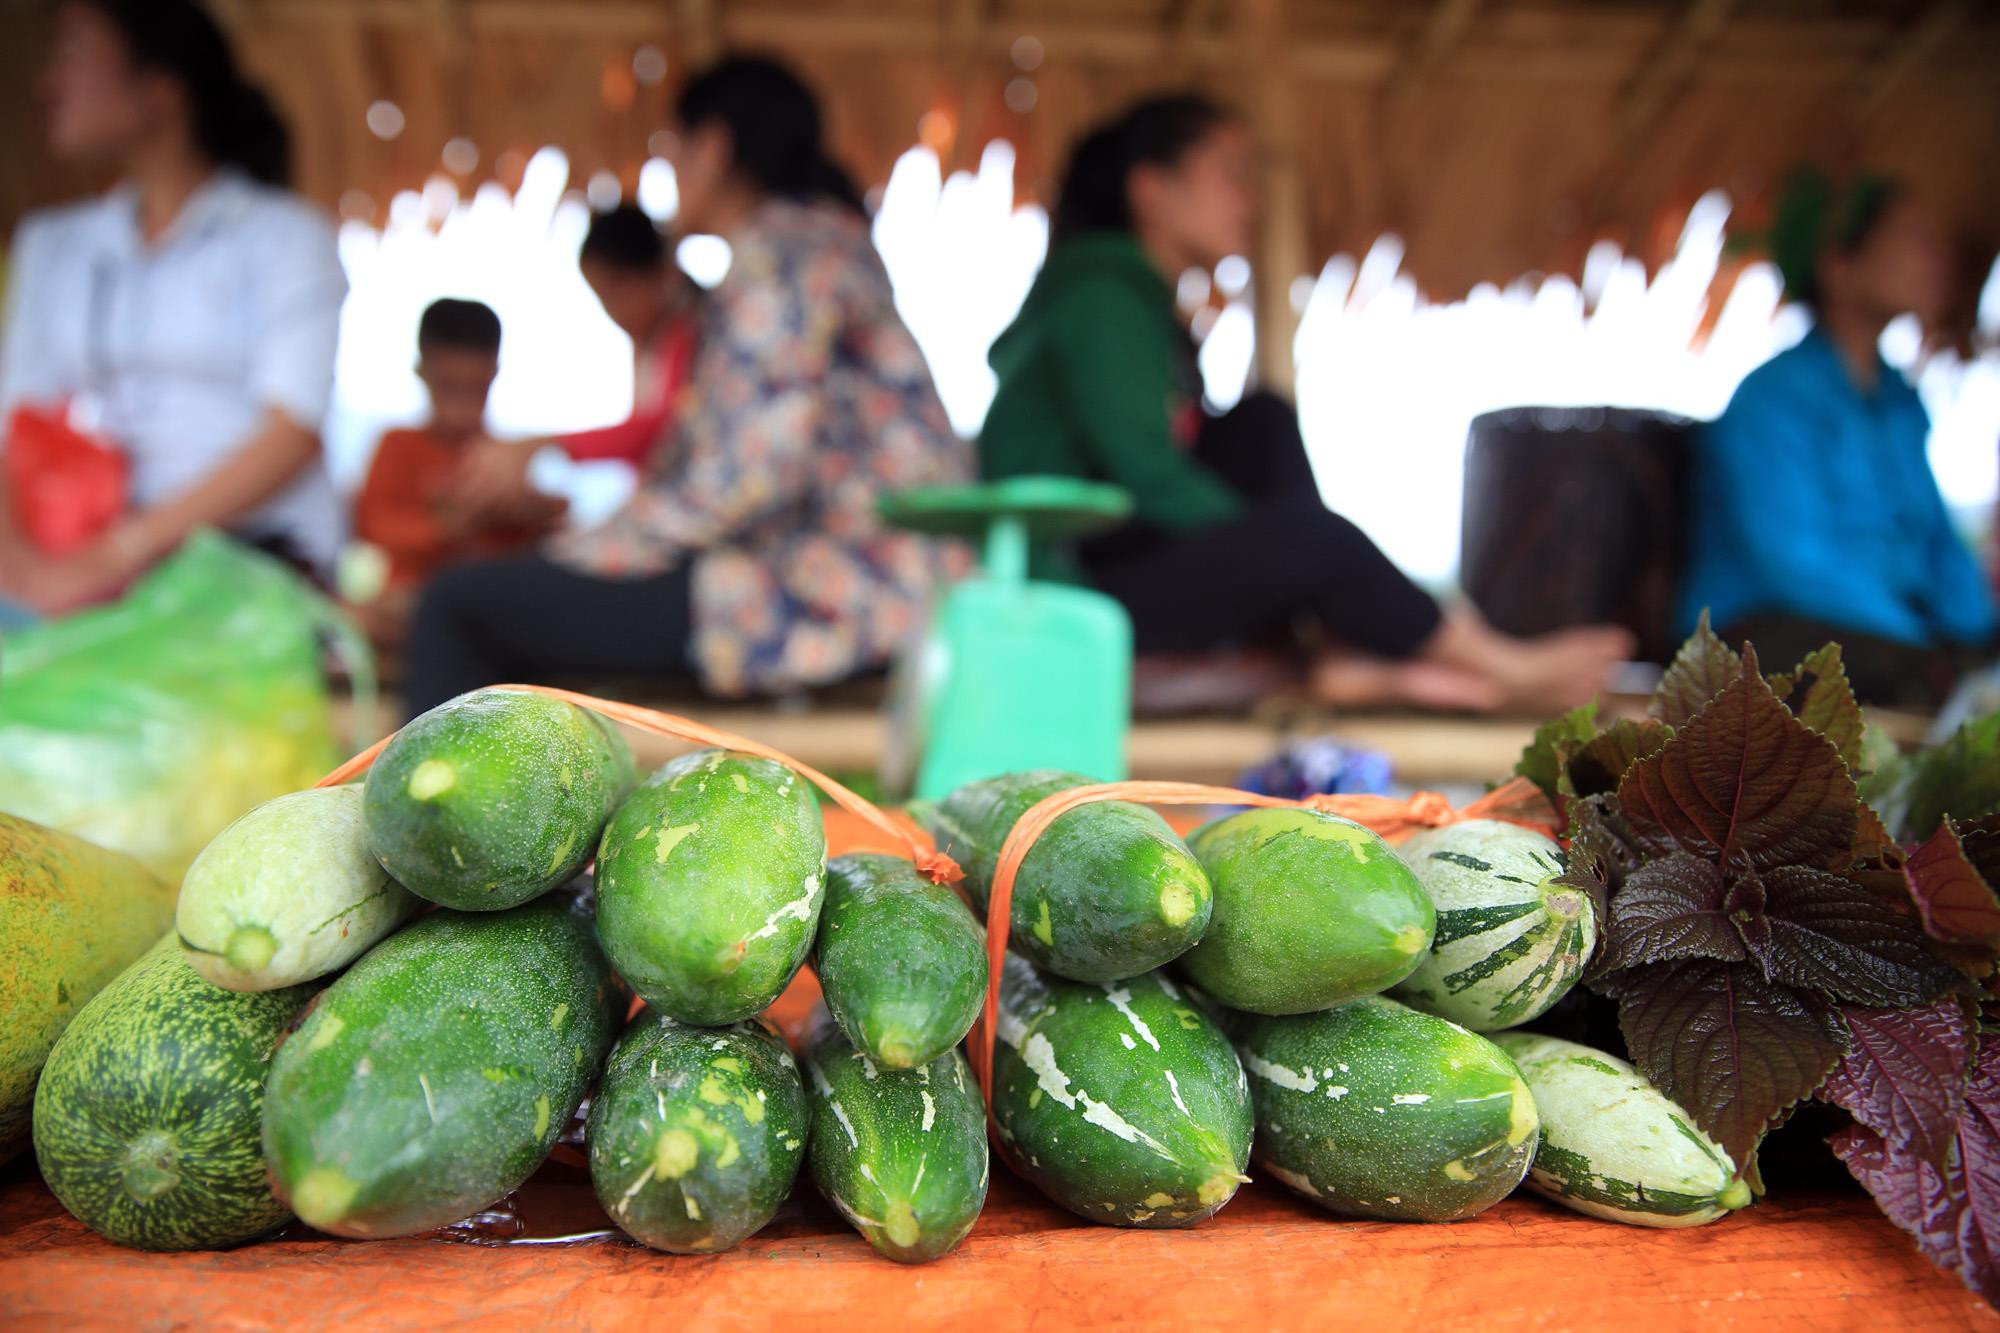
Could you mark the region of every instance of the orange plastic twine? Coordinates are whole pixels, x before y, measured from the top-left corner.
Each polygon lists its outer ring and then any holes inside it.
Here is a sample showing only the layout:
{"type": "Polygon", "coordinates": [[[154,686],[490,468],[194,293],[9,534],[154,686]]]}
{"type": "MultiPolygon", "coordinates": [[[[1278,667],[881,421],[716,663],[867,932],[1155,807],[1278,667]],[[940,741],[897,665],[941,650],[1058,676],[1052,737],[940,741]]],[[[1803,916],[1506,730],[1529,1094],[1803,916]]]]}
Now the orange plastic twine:
{"type": "MultiPolygon", "coordinates": [[[[936,849],[926,836],[890,818],[879,807],[824,773],[764,743],[684,717],[554,687],[512,684],[491,687],[500,690],[540,694],[573,703],[643,732],[749,753],[783,764],[807,778],[840,806],[906,847],[911,860],[934,884],[951,885],[963,879],[963,871],[952,857],[936,849]]],[[[340,785],[367,771],[396,733],[392,733],[333,770],[316,785],[322,787],[340,785]]]]}
{"type": "Polygon", "coordinates": [[[1494,819],[1517,824],[1554,837],[1558,826],[1556,813],[1533,782],[1517,777],[1459,810],[1438,792],[1418,792],[1406,800],[1370,795],[1315,795],[1300,799],[1283,798],[1223,787],[1177,782],[1139,781],[1087,785],[1058,792],[1038,802],[1014,825],[1002,847],[990,891],[987,913],[989,980],[985,1005],[972,1036],[971,1057],[991,1114],[993,1091],[992,1069],[1000,992],[1009,934],[1013,887],[1022,862],[1039,837],[1064,814],[1092,802],[1115,800],[1166,806],[1219,805],[1306,809],[1343,816],[1368,827],[1392,843],[1404,841],[1419,831],[1473,819],[1494,819]]]}

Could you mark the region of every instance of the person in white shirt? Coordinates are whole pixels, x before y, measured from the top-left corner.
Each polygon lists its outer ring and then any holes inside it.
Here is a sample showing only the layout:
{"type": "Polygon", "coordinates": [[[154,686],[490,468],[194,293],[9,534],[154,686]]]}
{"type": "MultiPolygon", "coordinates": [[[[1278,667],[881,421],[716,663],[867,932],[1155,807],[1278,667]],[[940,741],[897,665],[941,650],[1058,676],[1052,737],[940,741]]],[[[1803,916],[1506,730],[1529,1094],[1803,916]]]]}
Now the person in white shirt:
{"type": "Polygon", "coordinates": [[[54,44],[43,85],[53,147],[62,158],[115,166],[122,182],[103,197],[30,215],[16,232],[0,356],[0,430],[17,405],[63,409],[129,454],[129,510],[106,532],[79,551],[54,558],[36,552],[19,533],[11,498],[0,489],[0,598],[52,615],[110,596],[201,526],[220,526],[309,570],[324,570],[339,549],[341,512],[321,458],[320,428],[330,401],[340,308],[346,290],[331,219],[286,189],[291,157],[287,133],[264,95],[243,79],[221,28],[194,0],[62,0],[55,11],[54,44]]]}

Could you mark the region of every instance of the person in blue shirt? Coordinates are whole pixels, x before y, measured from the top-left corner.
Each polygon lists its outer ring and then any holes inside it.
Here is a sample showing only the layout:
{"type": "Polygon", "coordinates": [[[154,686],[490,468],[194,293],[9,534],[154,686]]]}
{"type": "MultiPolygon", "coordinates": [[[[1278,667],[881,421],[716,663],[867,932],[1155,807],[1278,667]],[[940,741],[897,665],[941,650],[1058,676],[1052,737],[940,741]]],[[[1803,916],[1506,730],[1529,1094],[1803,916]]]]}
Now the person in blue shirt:
{"type": "Polygon", "coordinates": [[[1804,339],[1746,376],[1723,414],[1698,437],[1692,483],[1691,561],[1680,604],[1689,630],[1705,608],[1728,642],[1753,641],[1768,668],[1785,669],[1828,639],[1839,640],[1856,692],[1869,702],[1923,707],[1942,700],[1959,671],[1993,643],[1995,607],[1983,572],[1954,530],[1925,454],[1930,421],[1914,389],[1877,351],[1885,325],[1907,311],[1931,325],[1946,301],[1947,266],[1941,239],[1922,210],[1891,181],[1865,177],[1840,190],[1815,174],[1800,174],[1787,189],[1769,241],[1790,297],[1810,307],[1815,321],[1804,339]]]}

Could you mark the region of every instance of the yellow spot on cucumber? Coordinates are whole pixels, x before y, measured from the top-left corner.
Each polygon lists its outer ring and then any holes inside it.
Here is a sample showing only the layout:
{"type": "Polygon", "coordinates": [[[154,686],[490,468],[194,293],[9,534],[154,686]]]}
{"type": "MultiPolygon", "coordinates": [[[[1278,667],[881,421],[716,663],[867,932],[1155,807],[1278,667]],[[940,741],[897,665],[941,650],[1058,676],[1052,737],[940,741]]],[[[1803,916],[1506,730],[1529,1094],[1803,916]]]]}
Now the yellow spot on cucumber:
{"type": "Polygon", "coordinates": [[[538,1139],[547,1133],[550,1126],[552,1115],[552,1110],[549,1098],[545,1095],[537,1097],[535,1105],[536,1109],[536,1119],[534,1131],[534,1136],[538,1139]]]}
{"type": "Polygon", "coordinates": [[[664,1132],[654,1145],[654,1166],[656,1176],[663,1179],[677,1179],[693,1168],[699,1158],[699,1143],[687,1129],[676,1128],[664,1132]]]}
{"type": "Polygon", "coordinates": [[[1748,1206],[1752,1201],[1752,1192],[1746,1181],[1739,1177],[1732,1180],[1717,1197],[1718,1204],[1725,1209],[1736,1210],[1748,1206]]]}
{"type": "Polygon", "coordinates": [[[1427,950],[1432,942],[1432,931],[1417,925],[1409,925],[1397,932],[1394,938],[1395,947],[1402,952],[1408,954],[1416,954],[1427,950]]]}
{"type": "Polygon", "coordinates": [[[663,828],[658,835],[656,850],[656,860],[663,865],[681,842],[697,833],[700,827],[698,822],[663,828]]]}
{"type": "Polygon", "coordinates": [[[731,775],[734,787],[740,794],[749,794],[749,785],[744,775],[740,773],[736,773],[731,775]]]}
{"type": "Polygon", "coordinates": [[[1239,1185],[1248,1181],[1248,1177],[1238,1172],[1230,1171],[1213,1175],[1198,1188],[1197,1197],[1202,1204],[1210,1206],[1218,1205],[1232,1197],[1239,1185]]]}
{"type": "Polygon", "coordinates": [[[1047,900],[1043,899],[1038,904],[1038,915],[1033,927],[1034,936],[1047,946],[1053,946],[1052,921],[1047,900]]]}
{"type": "Polygon", "coordinates": [[[716,1159],[717,1168],[725,1168],[733,1164],[740,1156],[740,1148],[737,1140],[733,1135],[725,1136],[723,1147],[716,1159]]]}
{"type": "Polygon", "coordinates": [[[888,1239],[898,1247],[907,1248],[914,1245],[921,1237],[921,1229],[909,1201],[895,1200],[888,1205],[883,1221],[883,1230],[888,1239]]]}
{"type": "Polygon", "coordinates": [[[489,1081],[495,1083],[503,1083],[509,1081],[511,1076],[505,1068],[487,1068],[482,1071],[483,1076],[489,1081]]]}
{"type": "Polygon", "coordinates": [[[328,1167],[315,1167],[302,1176],[292,1193],[291,1203],[295,1213],[309,1225],[322,1228],[339,1221],[345,1216],[358,1191],[358,1184],[336,1169],[328,1167]]]}
{"type": "Polygon", "coordinates": [[[570,836],[560,845],[552,855],[546,872],[553,875],[565,865],[575,845],[576,834],[572,832],[570,836]]]}
{"type": "Polygon", "coordinates": [[[1177,927],[1187,922],[1195,913],[1197,906],[1195,895],[1186,885],[1177,881],[1169,884],[1161,890],[1159,897],[1159,908],[1161,919],[1170,926],[1177,927]]]}
{"type": "Polygon", "coordinates": [[[1038,1108],[1043,1096],[1042,1088],[1038,1087],[1031,1091],[1029,1102],[1030,1109],[1038,1108]]]}
{"type": "Polygon", "coordinates": [[[552,1013],[550,1024],[552,1030],[561,1028],[566,1018],[569,1008],[567,1002],[561,1002],[552,1013]]]}
{"type": "Polygon", "coordinates": [[[313,1035],[307,1045],[307,1051],[317,1051],[329,1045],[340,1036],[344,1029],[344,1020],[329,1010],[323,1010],[313,1035]]]}
{"type": "Polygon", "coordinates": [[[1507,1142],[1510,1146],[1517,1146],[1536,1134],[1539,1128],[1539,1115],[1529,1088],[1520,1078],[1511,1079],[1510,1121],[1507,1142]]]}
{"type": "Polygon", "coordinates": [[[725,1056],[714,1059],[711,1063],[713,1067],[740,1074],[743,1069],[742,1063],[738,1058],[731,1056],[725,1056]]]}
{"type": "Polygon", "coordinates": [[[1462,1182],[1471,1182],[1478,1178],[1476,1174],[1467,1167],[1462,1159],[1455,1159],[1446,1163],[1442,1171],[1449,1179],[1462,1182]]]}
{"type": "Polygon", "coordinates": [[[277,950],[277,941],[268,929],[260,926],[240,926],[232,932],[224,947],[224,956],[232,967],[245,972],[255,972],[267,966],[277,950]]]}
{"type": "Polygon", "coordinates": [[[1175,1201],[1173,1196],[1166,1193],[1156,1191],[1143,1201],[1146,1207],[1154,1209],[1162,1209],[1171,1206],[1175,1201]]]}
{"type": "Polygon", "coordinates": [[[421,762],[413,769],[407,784],[407,792],[414,800],[431,801],[455,786],[457,778],[456,769],[449,762],[439,759],[428,759],[421,762]]]}

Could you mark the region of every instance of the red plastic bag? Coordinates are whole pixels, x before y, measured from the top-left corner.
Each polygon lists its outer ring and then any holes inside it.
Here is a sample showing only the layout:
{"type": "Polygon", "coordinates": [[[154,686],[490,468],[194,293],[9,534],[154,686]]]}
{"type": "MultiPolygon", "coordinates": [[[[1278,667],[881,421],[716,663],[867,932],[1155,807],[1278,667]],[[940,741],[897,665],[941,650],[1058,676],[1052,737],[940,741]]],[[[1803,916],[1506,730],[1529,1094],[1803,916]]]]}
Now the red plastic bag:
{"type": "Polygon", "coordinates": [[[130,463],[122,451],[73,429],[61,416],[28,407],[17,407],[9,419],[5,457],[6,476],[17,523],[32,545],[44,553],[56,557],[81,548],[107,529],[126,510],[130,463]]]}

